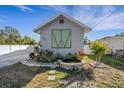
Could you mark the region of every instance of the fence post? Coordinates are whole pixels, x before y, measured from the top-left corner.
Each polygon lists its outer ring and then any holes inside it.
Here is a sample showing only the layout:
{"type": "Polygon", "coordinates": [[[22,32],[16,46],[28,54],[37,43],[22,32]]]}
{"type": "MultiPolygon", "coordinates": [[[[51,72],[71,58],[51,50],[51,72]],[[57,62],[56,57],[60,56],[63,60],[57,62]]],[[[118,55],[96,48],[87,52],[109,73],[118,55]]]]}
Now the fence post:
{"type": "Polygon", "coordinates": [[[20,49],[20,44],[19,46],[19,51],[20,49]]]}
{"type": "Polygon", "coordinates": [[[9,45],[9,51],[11,54],[11,45],[9,45]]]}

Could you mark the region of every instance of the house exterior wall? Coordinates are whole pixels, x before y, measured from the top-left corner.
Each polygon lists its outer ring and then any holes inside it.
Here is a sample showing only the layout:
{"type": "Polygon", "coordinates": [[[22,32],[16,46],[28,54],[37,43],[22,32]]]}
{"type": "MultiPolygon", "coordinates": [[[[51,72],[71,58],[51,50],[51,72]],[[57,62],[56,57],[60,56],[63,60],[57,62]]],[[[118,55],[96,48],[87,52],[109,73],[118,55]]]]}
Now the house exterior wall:
{"type": "Polygon", "coordinates": [[[114,37],[116,38],[113,37],[111,38],[106,38],[99,40],[107,44],[109,48],[114,52],[112,53],[115,53],[117,49],[123,49],[124,47],[124,38],[118,38],[114,37]]]}
{"type": "Polygon", "coordinates": [[[79,27],[73,23],[68,20],[69,19],[64,19],[64,24],[60,24],[59,21],[59,20],[54,21],[54,22],[47,27],[46,27],[41,31],[40,38],[40,43],[41,43],[43,47],[41,48],[45,49],[49,49],[55,52],[59,52],[63,54],[72,53],[74,53],[84,49],[84,45],[83,41],[84,35],[84,31],[79,27]],[[51,39],[52,29],[71,29],[71,48],[62,48],[58,49],[56,48],[52,48],[52,43],[51,39]]]}

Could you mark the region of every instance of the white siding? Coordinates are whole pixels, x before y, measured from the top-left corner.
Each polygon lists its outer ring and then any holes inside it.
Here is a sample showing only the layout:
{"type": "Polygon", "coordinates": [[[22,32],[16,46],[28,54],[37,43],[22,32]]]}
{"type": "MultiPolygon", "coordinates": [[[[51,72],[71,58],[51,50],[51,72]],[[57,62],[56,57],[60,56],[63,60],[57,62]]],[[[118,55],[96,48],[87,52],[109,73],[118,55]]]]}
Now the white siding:
{"type": "Polygon", "coordinates": [[[82,29],[75,24],[71,23],[69,20],[65,19],[64,24],[59,24],[59,21],[57,20],[41,31],[41,37],[40,41],[43,46],[43,49],[48,49],[52,50],[56,52],[60,52],[64,54],[71,52],[70,53],[78,52],[79,50],[83,50],[84,44],[83,45],[84,31],[82,29]],[[50,48],[52,47],[51,36],[51,30],[54,29],[71,29],[71,36],[72,34],[71,39],[72,39],[71,44],[71,48],[59,49],[58,50],[54,48],[50,48]]]}
{"type": "Polygon", "coordinates": [[[117,49],[123,49],[124,47],[124,38],[120,38],[114,37],[116,38],[113,37],[111,38],[105,38],[100,41],[102,41],[107,44],[110,49],[113,49],[111,50],[115,53],[117,49]]]}
{"type": "Polygon", "coordinates": [[[84,45],[84,50],[85,54],[89,55],[92,54],[92,50],[90,49],[90,45],[84,45]]]}

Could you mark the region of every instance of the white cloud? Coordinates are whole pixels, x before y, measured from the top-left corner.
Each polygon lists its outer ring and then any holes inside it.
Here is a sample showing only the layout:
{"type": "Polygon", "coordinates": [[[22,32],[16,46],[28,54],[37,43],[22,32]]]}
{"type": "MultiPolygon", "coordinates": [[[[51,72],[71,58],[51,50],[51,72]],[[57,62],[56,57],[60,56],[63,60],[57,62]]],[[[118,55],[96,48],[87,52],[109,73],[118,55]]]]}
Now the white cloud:
{"type": "MultiPolygon", "coordinates": [[[[92,28],[94,25],[98,23],[102,20],[117,8],[113,7],[115,6],[75,6],[74,11],[73,9],[74,13],[73,11],[73,17],[82,22],[83,22],[88,25],[92,28]]],[[[122,12],[117,13],[119,12],[115,13],[111,16],[107,18],[94,28],[92,29],[97,30],[108,30],[112,29],[110,30],[115,29],[124,29],[124,21],[123,23],[124,17],[124,13],[122,12]]]]}
{"type": "Polygon", "coordinates": [[[51,9],[58,12],[67,12],[67,7],[63,5],[48,5],[46,6],[39,6],[42,8],[47,9],[51,9]]]}
{"type": "Polygon", "coordinates": [[[105,20],[94,28],[94,29],[99,30],[113,29],[124,29],[124,21],[123,23],[124,17],[124,13],[118,13],[120,14],[115,14],[109,18],[105,20]]]}
{"type": "Polygon", "coordinates": [[[33,9],[23,5],[17,5],[15,6],[21,10],[21,11],[25,12],[29,11],[33,12],[34,10],[33,9]]]}
{"type": "MultiPolygon", "coordinates": [[[[114,11],[115,11],[118,6],[114,7],[116,6],[91,6],[93,5],[86,6],[82,5],[84,6],[73,6],[73,8],[71,9],[69,8],[68,10],[68,7],[63,5],[50,5],[46,6],[39,6],[42,8],[47,10],[48,9],[59,12],[64,12],[69,14],[76,19],[91,27],[92,28],[94,29],[92,30],[104,30],[119,29],[124,29],[124,21],[123,23],[124,18],[124,14],[123,12],[115,13],[111,16],[108,18],[107,18],[99,24],[94,28],[93,28],[95,24],[99,23],[102,20],[107,16],[113,12],[114,11]],[[71,12],[71,14],[67,11],[70,10],[71,12]]],[[[21,5],[23,6],[15,6],[18,7],[20,9],[25,12],[28,11],[32,11],[34,10],[26,6],[21,5]]]]}
{"type": "Polygon", "coordinates": [[[62,12],[66,12],[67,11],[66,6],[53,5],[49,6],[49,7],[54,9],[55,11],[62,12]]]}

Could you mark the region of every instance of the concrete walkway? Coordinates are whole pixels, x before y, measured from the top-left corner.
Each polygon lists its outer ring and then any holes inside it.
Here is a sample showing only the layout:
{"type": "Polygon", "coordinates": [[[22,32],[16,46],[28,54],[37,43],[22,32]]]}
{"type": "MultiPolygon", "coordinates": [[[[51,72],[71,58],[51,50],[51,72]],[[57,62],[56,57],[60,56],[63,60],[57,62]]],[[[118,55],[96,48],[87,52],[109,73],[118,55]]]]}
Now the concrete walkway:
{"type": "Polygon", "coordinates": [[[47,80],[50,81],[54,81],[56,77],[55,75],[56,71],[54,70],[52,70],[48,72],[48,76],[47,80]]]}

